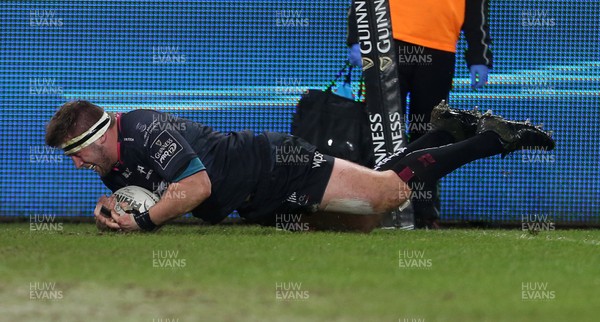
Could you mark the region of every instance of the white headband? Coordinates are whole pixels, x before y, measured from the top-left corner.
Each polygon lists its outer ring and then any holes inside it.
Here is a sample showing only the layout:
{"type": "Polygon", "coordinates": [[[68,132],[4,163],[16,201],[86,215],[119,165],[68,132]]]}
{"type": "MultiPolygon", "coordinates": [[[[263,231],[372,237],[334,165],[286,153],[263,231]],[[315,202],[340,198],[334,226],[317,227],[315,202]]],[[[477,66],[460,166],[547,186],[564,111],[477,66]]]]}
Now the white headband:
{"type": "Polygon", "coordinates": [[[90,145],[104,134],[108,129],[110,125],[110,116],[105,111],[100,119],[89,129],[80,135],[76,137],[71,139],[60,146],[60,148],[64,150],[65,155],[71,155],[90,145]]]}

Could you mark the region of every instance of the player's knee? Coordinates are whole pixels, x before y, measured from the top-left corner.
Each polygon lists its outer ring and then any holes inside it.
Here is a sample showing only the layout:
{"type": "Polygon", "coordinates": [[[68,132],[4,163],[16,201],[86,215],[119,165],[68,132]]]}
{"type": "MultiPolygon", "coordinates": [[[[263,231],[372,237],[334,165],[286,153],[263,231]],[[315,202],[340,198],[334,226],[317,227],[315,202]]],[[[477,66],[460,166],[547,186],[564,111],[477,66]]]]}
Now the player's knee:
{"type": "Polygon", "coordinates": [[[375,214],[384,214],[396,208],[400,205],[399,200],[397,194],[392,192],[388,192],[378,198],[373,204],[373,209],[375,214]]]}
{"type": "Polygon", "coordinates": [[[400,180],[396,180],[397,182],[393,184],[393,188],[389,187],[382,191],[377,195],[373,204],[374,212],[380,214],[387,213],[395,209],[396,209],[410,199],[411,194],[411,190],[409,186],[404,182],[400,180]]]}

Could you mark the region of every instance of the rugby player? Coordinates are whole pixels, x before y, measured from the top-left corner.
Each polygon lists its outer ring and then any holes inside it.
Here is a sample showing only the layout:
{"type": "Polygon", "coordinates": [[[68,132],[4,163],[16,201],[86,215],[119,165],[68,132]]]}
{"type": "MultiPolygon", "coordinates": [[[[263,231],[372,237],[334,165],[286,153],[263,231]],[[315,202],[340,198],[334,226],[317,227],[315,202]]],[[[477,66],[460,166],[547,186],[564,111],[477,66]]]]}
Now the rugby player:
{"type": "Polygon", "coordinates": [[[513,122],[491,114],[452,109],[443,102],[434,108],[432,115],[432,130],[400,151],[386,159],[373,170],[347,161],[319,153],[314,146],[297,137],[281,133],[266,132],[258,134],[248,131],[220,133],[208,126],[169,114],[151,110],[135,110],[125,113],[107,113],[100,107],[88,101],[79,100],[68,102],[60,107],[46,126],[46,145],[63,149],[77,167],[96,171],[107,188],[113,192],[127,185],[141,186],[161,196],[161,200],[144,213],[134,212],[121,216],[114,211],[115,201],[113,197],[101,196],[94,211],[98,228],[125,231],[152,231],[187,212],[210,223],[218,223],[235,210],[247,221],[274,225],[277,214],[302,214],[302,219],[313,229],[356,230],[368,232],[377,226],[383,214],[404,204],[411,197],[411,188],[434,182],[461,166],[474,160],[522,149],[536,149],[553,150],[555,143],[549,134],[527,122],[513,122]],[[102,216],[102,208],[111,209],[111,217],[102,216]]]}

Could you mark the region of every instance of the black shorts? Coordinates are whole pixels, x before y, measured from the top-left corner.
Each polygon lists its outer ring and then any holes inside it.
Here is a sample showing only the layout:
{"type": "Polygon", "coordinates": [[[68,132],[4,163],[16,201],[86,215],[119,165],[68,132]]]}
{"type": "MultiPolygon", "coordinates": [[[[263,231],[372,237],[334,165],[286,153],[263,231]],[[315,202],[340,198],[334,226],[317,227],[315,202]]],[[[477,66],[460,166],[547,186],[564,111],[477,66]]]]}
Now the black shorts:
{"type": "Polygon", "coordinates": [[[308,214],[316,212],[322,199],[333,170],[334,158],[317,151],[315,146],[298,137],[285,134],[268,132],[262,135],[267,136],[270,153],[263,162],[269,167],[264,167],[256,191],[250,197],[247,203],[238,209],[239,215],[249,221],[264,224],[274,224],[277,215],[292,214],[308,214]]]}

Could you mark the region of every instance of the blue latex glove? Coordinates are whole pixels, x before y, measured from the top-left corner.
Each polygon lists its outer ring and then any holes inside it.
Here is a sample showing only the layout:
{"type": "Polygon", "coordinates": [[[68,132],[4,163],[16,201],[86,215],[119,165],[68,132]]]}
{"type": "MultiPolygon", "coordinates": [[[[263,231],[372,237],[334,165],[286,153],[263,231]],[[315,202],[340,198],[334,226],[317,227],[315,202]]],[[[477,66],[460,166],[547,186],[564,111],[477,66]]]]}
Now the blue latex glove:
{"type": "Polygon", "coordinates": [[[349,61],[353,66],[357,66],[362,67],[362,57],[360,49],[360,44],[353,44],[349,49],[348,59],[349,61]]]}
{"type": "Polygon", "coordinates": [[[471,83],[471,87],[474,89],[482,88],[487,82],[488,80],[489,68],[485,65],[471,65],[470,67],[471,83]]]}

